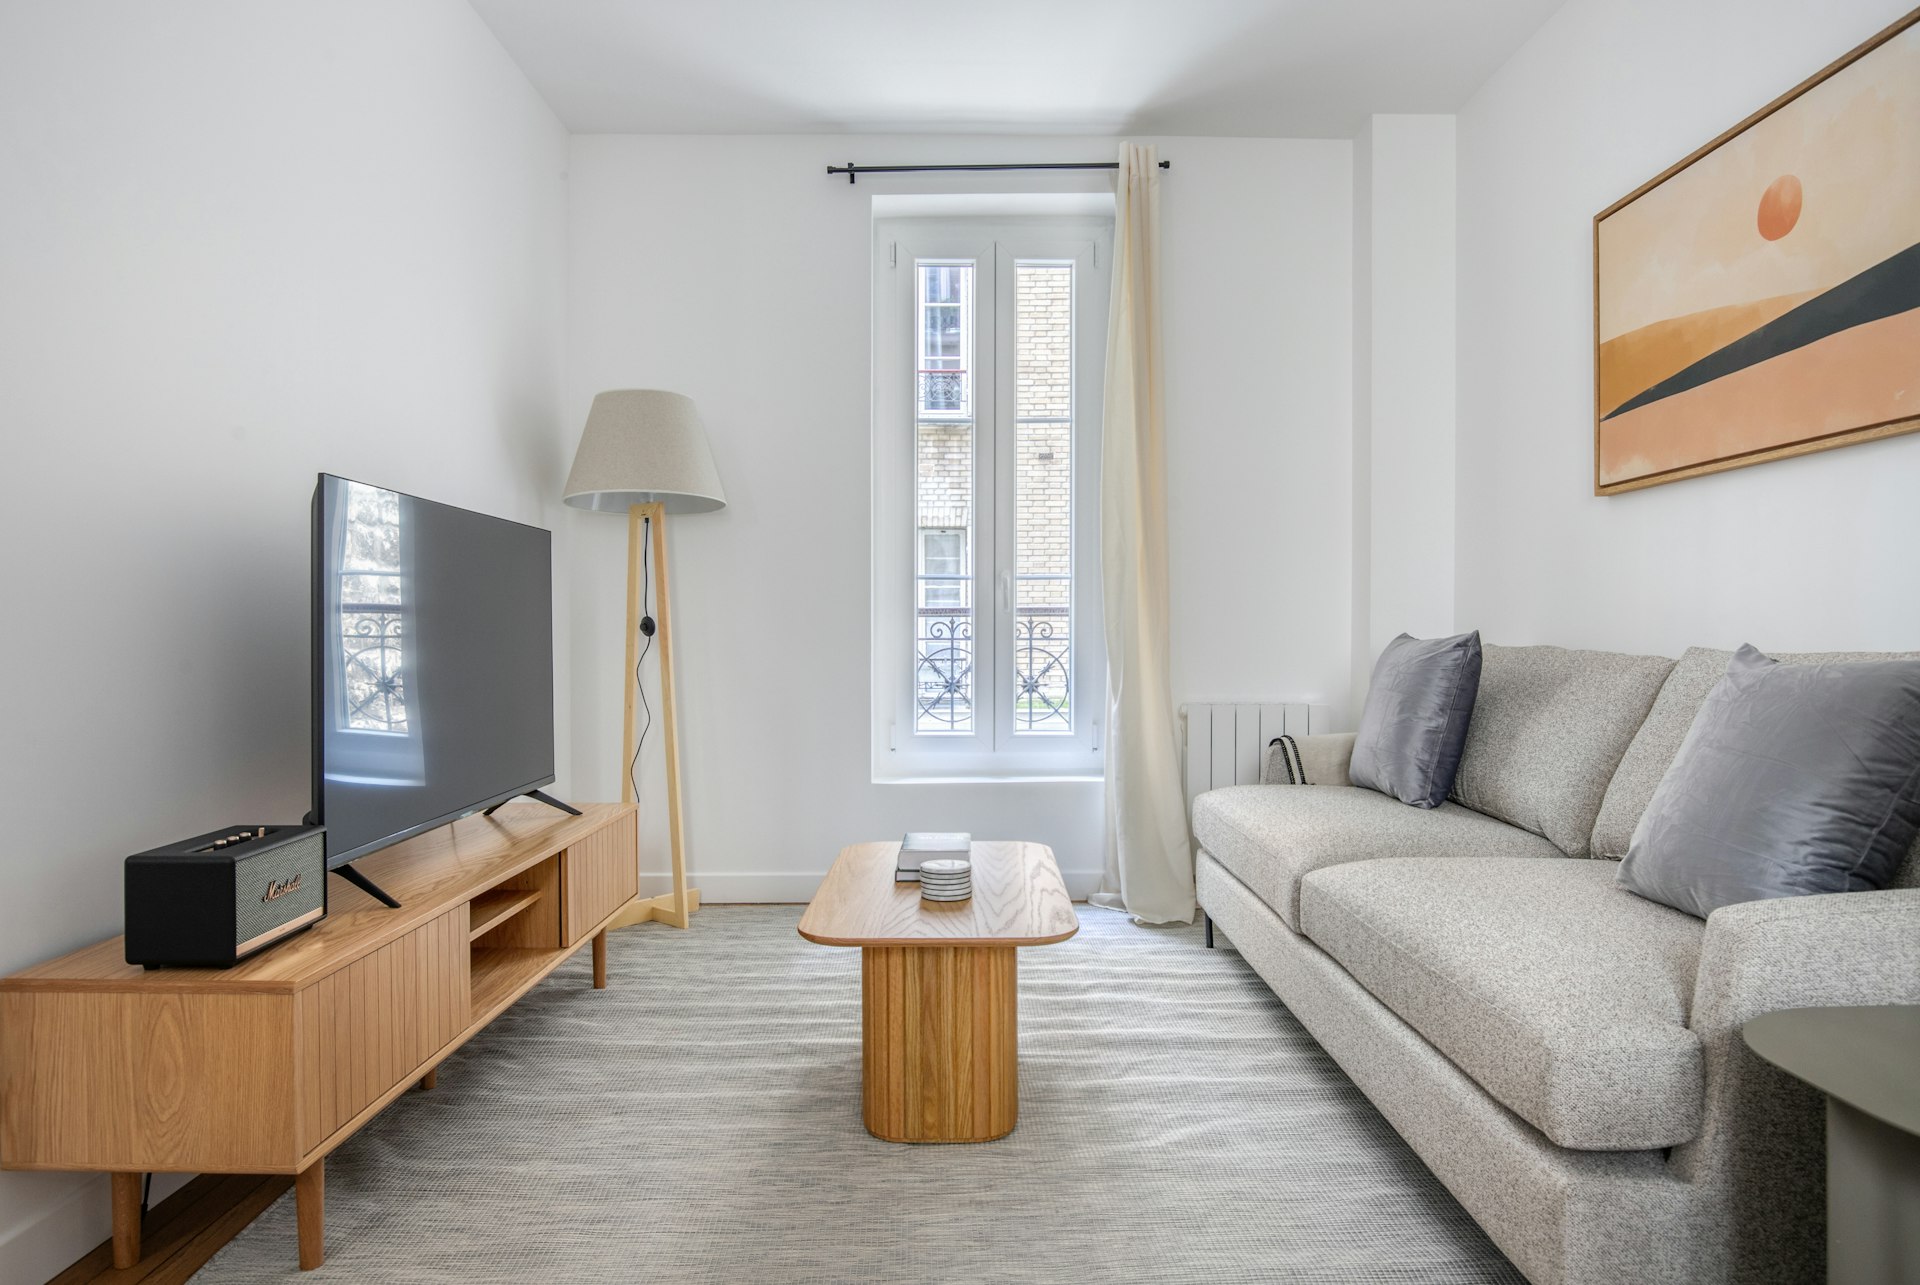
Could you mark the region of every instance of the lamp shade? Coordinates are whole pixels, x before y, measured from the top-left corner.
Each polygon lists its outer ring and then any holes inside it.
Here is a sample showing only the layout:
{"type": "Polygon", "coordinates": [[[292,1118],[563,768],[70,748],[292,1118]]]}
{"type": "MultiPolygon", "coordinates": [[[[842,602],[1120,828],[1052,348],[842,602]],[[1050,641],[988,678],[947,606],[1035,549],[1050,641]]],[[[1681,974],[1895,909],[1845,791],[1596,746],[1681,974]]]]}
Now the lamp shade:
{"type": "Polygon", "coordinates": [[[726,503],[702,423],[690,397],[662,390],[614,390],[599,393],[594,399],[564,491],[566,505],[589,510],[626,512],[633,505],[660,502],[670,514],[720,510],[726,503]]]}

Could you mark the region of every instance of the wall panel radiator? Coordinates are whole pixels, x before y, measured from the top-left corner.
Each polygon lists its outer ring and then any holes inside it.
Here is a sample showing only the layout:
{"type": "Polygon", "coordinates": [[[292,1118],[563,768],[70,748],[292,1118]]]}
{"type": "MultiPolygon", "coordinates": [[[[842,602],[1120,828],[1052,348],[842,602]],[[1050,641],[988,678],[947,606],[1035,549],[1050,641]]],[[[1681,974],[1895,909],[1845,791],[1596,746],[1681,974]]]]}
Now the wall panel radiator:
{"type": "Polygon", "coordinates": [[[1265,747],[1281,734],[1300,736],[1333,731],[1331,707],[1298,702],[1239,701],[1235,702],[1192,702],[1181,706],[1184,735],[1185,789],[1189,812],[1196,794],[1228,785],[1258,783],[1265,747]]]}

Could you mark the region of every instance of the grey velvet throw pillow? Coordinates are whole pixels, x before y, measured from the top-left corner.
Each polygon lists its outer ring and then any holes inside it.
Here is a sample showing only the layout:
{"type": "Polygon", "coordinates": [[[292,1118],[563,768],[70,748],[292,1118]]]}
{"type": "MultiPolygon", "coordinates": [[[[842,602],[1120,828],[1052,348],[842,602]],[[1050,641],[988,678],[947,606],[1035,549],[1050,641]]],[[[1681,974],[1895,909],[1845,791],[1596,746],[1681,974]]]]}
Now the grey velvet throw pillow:
{"type": "Polygon", "coordinates": [[[1478,631],[1445,638],[1420,641],[1403,633],[1386,646],[1375,665],[1349,768],[1351,783],[1380,791],[1415,807],[1434,808],[1446,800],[1459,765],[1481,673],[1482,651],[1478,631]]]}
{"type": "Polygon", "coordinates": [[[1637,894],[1704,918],[1720,906],[1764,898],[1886,888],[1920,828],[1920,660],[1893,660],[1799,665],[1778,663],[1744,645],[1706,698],[1636,828],[1618,877],[1620,884],[1637,894]]]}

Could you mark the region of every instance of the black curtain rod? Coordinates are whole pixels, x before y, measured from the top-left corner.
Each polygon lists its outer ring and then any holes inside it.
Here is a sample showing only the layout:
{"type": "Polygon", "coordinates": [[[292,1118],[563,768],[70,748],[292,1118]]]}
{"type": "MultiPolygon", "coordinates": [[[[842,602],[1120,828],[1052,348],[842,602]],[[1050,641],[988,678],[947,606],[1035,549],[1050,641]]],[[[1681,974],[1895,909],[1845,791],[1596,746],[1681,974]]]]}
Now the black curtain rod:
{"type": "MultiPolygon", "coordinates": [[[[1119,162],[1031,163],[939,165],[881,165],[861,166],[850,162],[845,166],[827,166],[829,176],[846,174],[851,185],[855,182],[859,174],[930,172],[1044,170],[1117,170],[1119,162]]],[[[1172,166],[1170,160],[1160,160],[1157,167],[1168,171],[1172,166]]]]}

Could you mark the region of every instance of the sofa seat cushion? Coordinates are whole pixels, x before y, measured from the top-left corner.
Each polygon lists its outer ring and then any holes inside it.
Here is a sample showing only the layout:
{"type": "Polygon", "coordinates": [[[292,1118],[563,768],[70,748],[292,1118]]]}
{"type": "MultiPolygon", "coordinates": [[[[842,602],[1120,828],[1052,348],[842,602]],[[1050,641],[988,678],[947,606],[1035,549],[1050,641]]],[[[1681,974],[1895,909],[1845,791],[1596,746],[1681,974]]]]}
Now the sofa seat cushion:
{"type": "Polygon", "coordinates": [[[1212,790],[1197,797],[1193,809],[1194,832],[1202,847],[1269,905],[1295,932],[1300,930],[1299,881],[1310,872],[1338,864],[1390,857],[1560,857],[1558,850],[1544,839],[1452,803],[1431,810],[1411,807],[1376,791],[1350,786],[1247,785],[1212,790]]]}
{"type": "Polygon", "coordinates": [[[1302,881],[1301,929],[1363,986],[1497,1099],[1562,1147],[1585,1150],[1647,1150],[1686,1143],[1700,1130],[1704,1101],[1703,1052],[1687,1021],[1705,923],[1619,889],[1611,862],[1410,859],[1378,861],[1315,871],[1302,881]]]}

